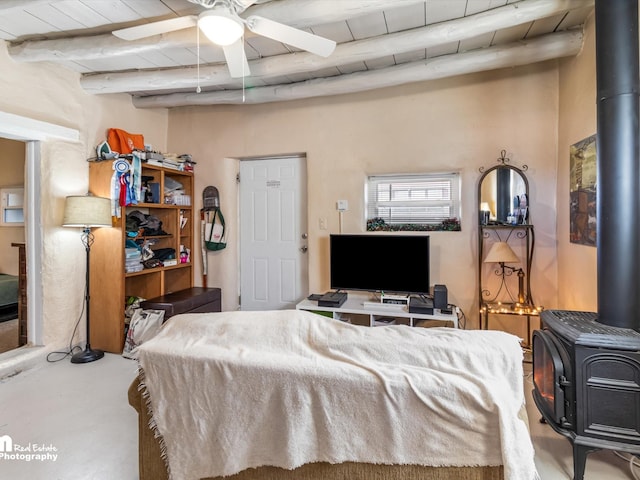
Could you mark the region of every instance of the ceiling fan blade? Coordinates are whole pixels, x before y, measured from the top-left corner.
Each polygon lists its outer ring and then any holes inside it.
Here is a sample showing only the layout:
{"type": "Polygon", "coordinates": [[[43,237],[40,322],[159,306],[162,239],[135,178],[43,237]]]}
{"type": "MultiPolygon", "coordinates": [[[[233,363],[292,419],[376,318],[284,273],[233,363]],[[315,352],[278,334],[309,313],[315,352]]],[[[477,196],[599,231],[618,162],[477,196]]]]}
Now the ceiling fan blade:
{"type": "Polygon", "coordinates": [[[246,23],[248,29],[255,33],[287,44],[310,52],[323,57],[327,57],[335,50],[336,42],[268,19],[254,15],[247,18],[246,23]]]}
{"type": "Polygon", "coordinates": [[[125,40],[136,40],[147,37],[179,30],[196,26],[198,17],[194,15],[165,20],[112,31],[113,35],[125,40]]]}
{"type": "Polygon", "coordinates": [[[243,39],[241,38],[232,44],[223,47],[225,57],[230,74],[232,78],[240,78],[250,75],[250,70],[245,52],[243,39]]]}

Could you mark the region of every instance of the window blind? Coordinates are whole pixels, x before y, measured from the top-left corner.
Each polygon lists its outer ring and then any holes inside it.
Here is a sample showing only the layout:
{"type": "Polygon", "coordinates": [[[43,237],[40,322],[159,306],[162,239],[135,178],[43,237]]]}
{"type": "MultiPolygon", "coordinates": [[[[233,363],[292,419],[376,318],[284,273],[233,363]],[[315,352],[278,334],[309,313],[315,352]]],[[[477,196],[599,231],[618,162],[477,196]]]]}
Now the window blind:
{"type": "Polygon", "coordinates": [[[389,175],[368,176],[366,197],[367,205],[367,219],[382,218],[387,224],[438,224],[448,219],[455,218],[460,218],[460,190],[459,173],[449,173],[445,174],[389,175]]]}

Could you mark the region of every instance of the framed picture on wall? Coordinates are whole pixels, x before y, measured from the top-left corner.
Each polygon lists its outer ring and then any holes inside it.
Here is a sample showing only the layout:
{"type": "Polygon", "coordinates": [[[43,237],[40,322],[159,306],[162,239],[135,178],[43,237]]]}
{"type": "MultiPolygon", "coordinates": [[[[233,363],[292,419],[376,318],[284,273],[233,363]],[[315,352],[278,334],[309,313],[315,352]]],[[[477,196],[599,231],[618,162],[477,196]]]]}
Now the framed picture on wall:
{"type": "Polygon", "coordinates": [[[597,173],[596,156],[596,135],[594,134],[570,146],[570,242],[585,245],[596,246],[597,233],[596,226],[597,173]]]}

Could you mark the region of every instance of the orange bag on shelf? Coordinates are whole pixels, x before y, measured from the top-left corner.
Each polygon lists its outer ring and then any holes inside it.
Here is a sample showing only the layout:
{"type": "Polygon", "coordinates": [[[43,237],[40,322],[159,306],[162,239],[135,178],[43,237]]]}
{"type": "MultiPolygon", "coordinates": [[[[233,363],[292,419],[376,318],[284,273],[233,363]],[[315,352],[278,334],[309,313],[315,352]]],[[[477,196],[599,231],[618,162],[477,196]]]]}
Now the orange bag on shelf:
{"type": "Polygon", "coordinates": [[[112,128],[108,130],[107,141],[111,150],[123,154],[130,154],[134,149],[139,150],[144,150],[144,138],[142,134],[132,134],[120,129],[112,128]]]}

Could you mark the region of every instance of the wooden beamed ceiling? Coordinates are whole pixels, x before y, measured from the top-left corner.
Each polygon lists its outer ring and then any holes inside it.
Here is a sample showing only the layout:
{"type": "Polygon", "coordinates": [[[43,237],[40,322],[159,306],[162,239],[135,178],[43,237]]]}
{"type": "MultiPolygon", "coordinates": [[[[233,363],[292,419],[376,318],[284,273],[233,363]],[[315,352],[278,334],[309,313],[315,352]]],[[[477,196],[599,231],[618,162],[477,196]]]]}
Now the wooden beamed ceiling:
{"type": "Polygon", "coordinates": [[[242,17],[257,15],[335,40],[338,46],[329,57],[323,58],[253,34],[247,35],[244,42],[252,74],[243,79],[231,78],[219,48],[202,41],[198,50],[196,27],[133,41],[120,40],[109,32],[117,28],[198,13],[205,8],[183,0],[163,0],[153,9],[143,10],[145,0],[121,0],[101,3],[118,3],[127,10],[117,15],[94,9],[102,0],[86,1],[25,0],[0,2],[0,36],[9,42],[8,52],[16,62],[56,62],[81,72],[81,86],[91,94],[130,93],[136,106],[143,108],[226,103],[259,103],[355,92],[537,62],[574,55],[582,46],[582,24],[593,8],[593,0],[426,0],[356,0],[342,1],[316,0],[236,1],[242,17]],[[49,24],[43,26],[37,12],[49,15],[49,24]],[[60,22],[56,30],[46,31],[54,21],[60,22]],[[89,28],[73,28],[82,21],[89,28]],[[24,24],[20,27],[13,27],[18,18],[24,24]]]}

